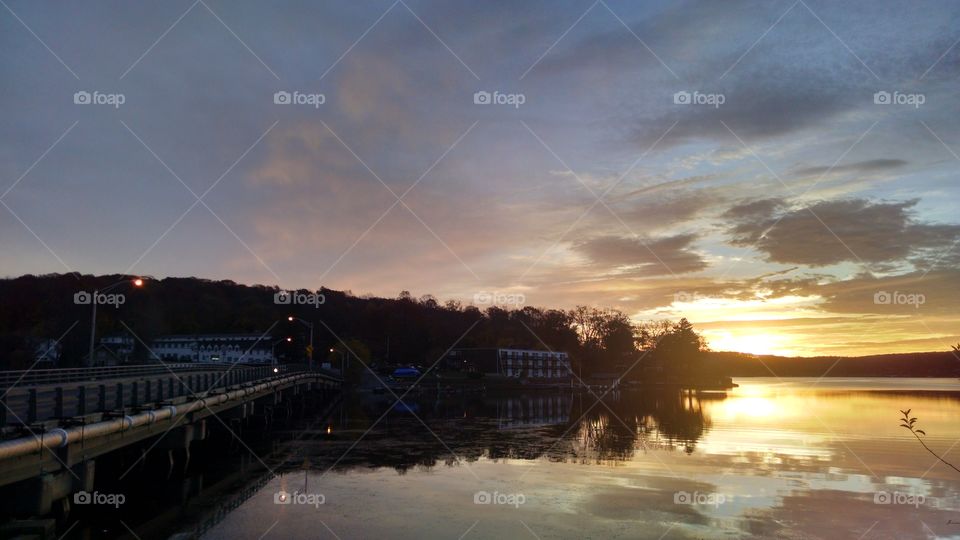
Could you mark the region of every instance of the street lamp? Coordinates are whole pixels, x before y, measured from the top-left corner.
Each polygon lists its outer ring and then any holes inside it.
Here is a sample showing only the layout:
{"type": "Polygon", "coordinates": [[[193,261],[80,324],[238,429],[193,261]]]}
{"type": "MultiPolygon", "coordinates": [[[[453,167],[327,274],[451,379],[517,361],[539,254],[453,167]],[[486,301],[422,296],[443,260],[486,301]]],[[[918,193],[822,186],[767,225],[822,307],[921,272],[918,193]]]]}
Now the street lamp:
{"type": "Polygon", "coordinates": [[[92,312],[90,337],[87,363],[92,366],[94,358],[95,336],[96,331],[97,299],[98,295],[102,294],[119,286],[128,283],[138,288],[144,286],[144,278],[137,277],[133,279],[124,279],[108,286],[102,289],[95,289],[91,297],[92,312]]]}
{"type": "Polygon", "coordinates": [[[308,366],[311,371],[313,368],[314,336],[314,323],[291,315],[286,319],[291,322],[298,321],[309,329],[309,343],[308,366]]]}
{"type": "Polygon", "coordinates": [[[271,355],[273,364],[275,365],[278,363],[275,351],[277,345],[284,342],[292,342],[292,337],[287,337],[274,341],[271,347],[271,355]]]}
{"type": "Polygon", "coordinates": [[[343,377],[345,376],[344,365],[345,364],[346,354],[342,351],[337,350],[334,348],[329,348],[329,352],[333,353],[335,352],[339,354],[341,358],[341,363],[340,376],[343,377]]]}

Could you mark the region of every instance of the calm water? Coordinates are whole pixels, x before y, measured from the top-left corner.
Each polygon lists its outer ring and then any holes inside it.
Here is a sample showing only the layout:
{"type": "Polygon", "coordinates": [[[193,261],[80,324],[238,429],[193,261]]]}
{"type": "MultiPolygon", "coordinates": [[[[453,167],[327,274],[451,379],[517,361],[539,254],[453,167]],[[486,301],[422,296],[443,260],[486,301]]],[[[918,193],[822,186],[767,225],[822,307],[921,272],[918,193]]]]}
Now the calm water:
{"type": "Polygon", "coordinates": [[[752,379],[736,380],[740,387],[723,395],[699,398],[626,391],[607,396],[600,404],[591,394],[531,393],[520,398],[484,396],[420,397],[391,408],[390,395],[349,399],[328,423],[288,432],[268,465],[285,473],[270,480],[206,534],[206,538],[450,538],[866,538],[960,538],[960,474],[939,463],[898,423],[899,409],[912,408],[931,448],[948,453],[948,461],[960,462],[960,381],[941,379],[752,379]],[[291,504],[276,503],[287,492],[291,504]]]}

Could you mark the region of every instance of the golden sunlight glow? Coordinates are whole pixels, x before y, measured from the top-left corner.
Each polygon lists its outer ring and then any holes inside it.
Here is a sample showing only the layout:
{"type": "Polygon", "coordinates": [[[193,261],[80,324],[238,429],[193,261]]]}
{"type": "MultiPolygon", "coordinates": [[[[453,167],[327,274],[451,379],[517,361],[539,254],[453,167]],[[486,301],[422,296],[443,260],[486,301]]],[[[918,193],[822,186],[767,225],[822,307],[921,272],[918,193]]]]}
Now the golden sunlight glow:
{"type": "Polygon", "coordinates": [[[725,331],[715,330],[705,330],[703,333],[708,342],[711,349],[717,351],[730,351],[761,355],[768,354],[787,356],[797,355],[798,351],[794,348],[794,344],[788,335],[778,334],[755,330],[746,330],[742,331],[736,330],[725,331]]]}
{"type": "Polygon", "coordinates": [[[640,312],[634,315],[635,320],[645,320],[662,318],[666,315],[673,319],[686,316],[695,326],[700,328],[711,350],[737,352],[761,355],[767,354],[787,356],[796,356],[810,351],[798,337],[785,332],[778,332],[771,323],[798,318],[810,320],[820,317],[815,308],[820,298],[789,296],[772,299],[759,298],[747,300],[705,296],[694,293],[678,293],[668,311],[658,310],[640,312]],[[757,323],[749,326],[732,325],[725,328],[721,327],[738,321],[757,323]],[[718,328],[710,328],[717,320],[726,323],[718,328]]]}
{"type": "Polygon", "coordinates": [[[734,398],[723,401],[720,413],[725,419],[735,420],[738,416],[761,417],[769,417],[779,412],[774,400],[765,397],[755,396],[750,397],[734,398]]]}

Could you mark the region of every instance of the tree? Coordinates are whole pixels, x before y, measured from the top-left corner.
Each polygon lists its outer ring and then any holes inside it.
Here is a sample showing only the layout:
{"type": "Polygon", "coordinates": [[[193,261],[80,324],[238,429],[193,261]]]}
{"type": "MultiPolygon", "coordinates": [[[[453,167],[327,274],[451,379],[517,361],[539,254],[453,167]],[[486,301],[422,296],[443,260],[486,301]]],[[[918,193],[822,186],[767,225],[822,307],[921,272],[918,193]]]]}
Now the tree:
{"type": "Polygon", "coordinates": [[[332,366],[338,367],[341,360],[341,354],[344,364],[344,380],[350,383],[356,384],[360,382],[367,371],[367,367],[371,362],[371,356],[369,348],[361,341],[356,339],[351,338],[346,340],[346,342],[334,347],[332,352],[329,353],[328,360],[332,366]]]}
{"type": "Polygon", "coordinates": [[[591,308],[584,306],[578,306],[567,313],[567,324],[572,328],[579,340],[579,361],[588,367],[588,372],[614,372],[621,373],[635,363],[637,352],[635,337],[637,328],[629,318],[620,310],[591,308]]]}
{"type": "Polygon", "coordinates": [[[703,363],[704,355],[707,349],[706,342],[695,330],[693,326],[685,317],[674,324],[666,324],[662,321],[643,326],[638,340],[644,343],[651,356],[651,361],[660,367],[664,373],[677,379],[690,381],[696,379],[702,379],[712,375],[705,372],[703,363]]]}

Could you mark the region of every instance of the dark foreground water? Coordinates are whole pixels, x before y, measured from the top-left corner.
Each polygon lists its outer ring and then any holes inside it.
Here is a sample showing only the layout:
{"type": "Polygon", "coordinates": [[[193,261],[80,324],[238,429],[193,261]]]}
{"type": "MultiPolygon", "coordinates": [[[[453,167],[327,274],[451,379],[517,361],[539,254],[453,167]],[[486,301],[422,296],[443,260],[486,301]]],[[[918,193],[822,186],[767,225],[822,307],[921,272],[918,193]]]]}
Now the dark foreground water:
{"type": "Polygon", "coordinates": [[[588,393],[529,393],[521,397],[459,396],[410,398],[395,406],[390,395],[353,396],[326,422],[307,431],[292,428],[267,464],[282,475],[269,479],[205,534],[205,538],[532,538],[732,538],[851,539],[960,538],[960,474],[939,463],[898,423],[899,409],[909,408],[927,434],[926,444],[960,465],[960,390],[960,381],[940,379],[754,379],[736,380],[740,387],[723,395],[696,397],[633,391],[610,394],[601,403],[588,393]]]}

